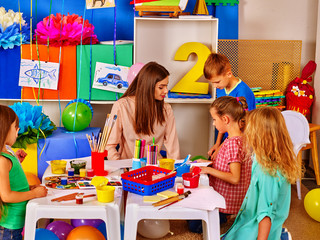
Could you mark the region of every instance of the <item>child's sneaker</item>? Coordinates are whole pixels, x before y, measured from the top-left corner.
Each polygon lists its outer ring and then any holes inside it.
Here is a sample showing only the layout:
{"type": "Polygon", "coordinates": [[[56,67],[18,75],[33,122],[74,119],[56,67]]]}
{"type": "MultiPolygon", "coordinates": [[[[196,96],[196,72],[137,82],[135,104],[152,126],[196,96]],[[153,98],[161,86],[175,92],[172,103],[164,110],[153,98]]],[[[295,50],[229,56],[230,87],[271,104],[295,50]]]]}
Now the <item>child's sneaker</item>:
{"type": "Polygon", "coordinates": [[[288,230],[284,228],[282,228],[281,238],[279,239],[284,240],[292,240],[292,236],[291,236],[290,232],[286,231],[288,230]]]}

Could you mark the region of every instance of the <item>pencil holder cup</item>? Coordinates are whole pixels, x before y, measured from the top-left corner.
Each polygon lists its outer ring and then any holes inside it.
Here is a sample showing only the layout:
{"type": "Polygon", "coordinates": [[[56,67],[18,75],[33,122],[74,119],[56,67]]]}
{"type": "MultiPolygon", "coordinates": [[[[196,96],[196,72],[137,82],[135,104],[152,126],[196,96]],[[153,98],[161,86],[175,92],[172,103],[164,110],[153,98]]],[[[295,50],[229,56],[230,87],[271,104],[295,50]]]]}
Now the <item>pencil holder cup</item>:
{"type": "Polygon", "coordinates": [[[141,168],[141,163],[140,159],[134,158],[132,160],[132,170],[134,170],[140,168],[141,168]]]}
{"type": "Polygon", "coordinates": [[[51,170],[53,174],[65,174],[66,170],[67,161],[63,160],[53,160],[49,163],[51,163],[51,170]]]}
{"type": "Polygon", "coordinates": [[[160,159],[159,162],[159,167],[164,168],[169,170],[173,170],[174,168],[174,164],[175,160],[174,159],[170,159],[166,158],[164,159],[160,159]]]}
{"type": "Polygon", "coordinates": [[[111,186],[99,186],[97,187],[96,188],[97,194],[97,198],[99,202],[107,203],[110,202],[114,201],[114,195],[115,187],[111,186]]]}
{"type": "Polygon", "coordinates": [[[189,172],[187,173],[182,174],[183,181],[183,185],[187,188],[197,188],[199,183],[200,175],[200,174],[193,176],[192,173],[189,172]]]}
{"type": "Polygon", "coordinates": [[[108,175],[108,172],[104,170],[104,158],[107,157],[108,153],[108,151],[106,150],[103,152],[91,152],[91,161],[92,169],[94,170],[94,174],[97,176],[104,176],[108,175]]]}
{"type": "Polygon", "coordinates": [[[175,176],[182,177],[182,174],[190,172],[190,164],[186,164],[182,165],[182,163],[178,163],[174,164],[174,166],[175,170],[176,168],[177,175],[175,176]]]}

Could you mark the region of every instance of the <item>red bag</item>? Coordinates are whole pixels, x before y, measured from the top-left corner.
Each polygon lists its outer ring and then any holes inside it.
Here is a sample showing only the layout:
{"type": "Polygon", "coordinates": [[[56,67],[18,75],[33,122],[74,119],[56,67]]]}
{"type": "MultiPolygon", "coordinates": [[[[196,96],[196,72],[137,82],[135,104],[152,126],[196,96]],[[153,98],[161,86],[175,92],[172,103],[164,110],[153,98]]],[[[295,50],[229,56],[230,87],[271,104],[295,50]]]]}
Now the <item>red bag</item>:
{"type": "Polygon", "coordinates": [[[292,81],[289,84],[286,90],[286,110],[293,110],[302,113],[310,121],[310,109],[312,104],[314,100],[314,88],[307,83],[313,81],[311,76],[314,72],[316,68],[317,64],[313,61],[309,61],[302,71],[301,78],[297,77],[292,81]]]}

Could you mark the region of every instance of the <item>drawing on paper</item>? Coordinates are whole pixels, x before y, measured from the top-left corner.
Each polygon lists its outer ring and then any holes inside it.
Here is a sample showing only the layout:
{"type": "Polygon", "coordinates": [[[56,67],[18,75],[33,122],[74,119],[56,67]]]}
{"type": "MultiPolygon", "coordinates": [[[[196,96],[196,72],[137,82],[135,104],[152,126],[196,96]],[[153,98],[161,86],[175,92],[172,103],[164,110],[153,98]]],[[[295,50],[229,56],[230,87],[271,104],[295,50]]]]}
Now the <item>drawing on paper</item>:
{"type": "Polygon", "coordinates": [[[115,7],[115,5],[114,0],[86,0],[86,7],[87,9],[102,8],[115,7]]]}
{"type": "Polygon", "coordinates": [[[39,81],[40,83],[40,88],[47,89],[57,90],[59,74],[59,63],[36,61],[31,60],[21,59],[20,71],[19,82],[19,86],[30,87],[39,87],[39,81]]]}
{"type": "Polygon", "coordinates": [[[129,86],[128,81],[127,83],[127,78],[129,67],[127,67],[97,62],[96,65],[95,76],[93,84],[93,88],[123,93],[126,91],[129,86]]]}

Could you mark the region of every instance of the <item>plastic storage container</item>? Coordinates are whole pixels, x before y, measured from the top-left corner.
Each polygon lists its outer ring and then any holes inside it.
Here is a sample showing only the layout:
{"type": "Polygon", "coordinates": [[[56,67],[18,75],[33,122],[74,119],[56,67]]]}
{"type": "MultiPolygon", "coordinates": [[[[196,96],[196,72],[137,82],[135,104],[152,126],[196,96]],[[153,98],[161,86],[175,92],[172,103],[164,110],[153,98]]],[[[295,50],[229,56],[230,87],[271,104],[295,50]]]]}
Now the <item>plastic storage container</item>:
{"type": "Polygon", "coordinates": [[[159,162],[159,166],[162,168],[169,169],[167,170],[172,170],[174,169],[174,165],[175,161],[174,159],[163,158],[165,159],[160,159],[159,162]]]}
{"type": "Polygon", "coordinates": [[[66,173],[66,169],[67,161],[63,160],[52,160],[51,163],[51,170],[53,174],[64,174],[66,173]]]}
{"type": "Polygon", "coordinates": [[[123,188],[123,190],[129,191],[141,195],[152,195],[165,190],[173,187],[175,182],[176,172],[172,173],[170,175],[166,175],[171,172],[170,170],[154,166],[146,166],[129,172],[123,173],[121,177],[123,188]],[[167,174],[163,177],[152,181],[152,175],[167,174]]]}

